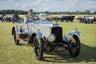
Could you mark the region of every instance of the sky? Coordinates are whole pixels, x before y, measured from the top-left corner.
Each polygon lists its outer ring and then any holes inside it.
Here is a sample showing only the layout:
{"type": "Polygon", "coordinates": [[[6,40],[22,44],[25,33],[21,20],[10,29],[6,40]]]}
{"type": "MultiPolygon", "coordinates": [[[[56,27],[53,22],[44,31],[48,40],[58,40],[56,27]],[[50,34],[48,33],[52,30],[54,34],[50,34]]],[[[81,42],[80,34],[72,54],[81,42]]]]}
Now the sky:
{"type": "Polygon", "coordinates": [[[31,8],[32,9],[36,12],[47,11],[55,12],[54,11],[56,12],[63,11],[72,11],[70,12],[75,11],[81,11],[90,10],[92,12],[96,11],[96,0],[0,0],[0,10],[6,10],[10,9],[21,10],[25,10],[26,11],[31,8]]]}

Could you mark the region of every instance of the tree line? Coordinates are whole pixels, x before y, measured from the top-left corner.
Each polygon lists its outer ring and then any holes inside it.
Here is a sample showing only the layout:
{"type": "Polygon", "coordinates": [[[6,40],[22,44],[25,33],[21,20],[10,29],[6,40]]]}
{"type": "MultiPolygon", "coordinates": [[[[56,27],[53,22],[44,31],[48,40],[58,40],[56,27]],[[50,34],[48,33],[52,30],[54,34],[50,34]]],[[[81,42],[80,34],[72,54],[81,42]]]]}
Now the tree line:
{"type": "MultiPolygon", "coordinates": [[[[48,14],[96,14],[96,11],[95,11],[92,13],[88,10],[84,10],[86,11],[78,11],[68,12],[70,11],[66,12],[63,11],[59,12],[52,12],[48,11],[42,12],[34,12],[34,14],[44,13],[48,14]]],[[[10,14],[14,13],[23,14],[27,14],[27,11],[19,10],[0,10],[0,14],[10,14]]]]}

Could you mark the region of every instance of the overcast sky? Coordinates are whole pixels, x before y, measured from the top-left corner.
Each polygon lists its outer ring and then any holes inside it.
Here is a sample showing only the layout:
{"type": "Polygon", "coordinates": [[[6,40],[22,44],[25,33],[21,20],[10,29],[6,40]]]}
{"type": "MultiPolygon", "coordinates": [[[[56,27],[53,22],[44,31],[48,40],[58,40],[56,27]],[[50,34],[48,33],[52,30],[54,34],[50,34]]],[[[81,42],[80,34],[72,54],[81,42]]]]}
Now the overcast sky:
{"type": "Polygon", "coordinates": [[[76,11],[80,10],[78,11],[90,10],[91,12],[96,11],[96,0],[0,0],[0,10],[4,10],[3,9],[5,10],[10,9],[23,10],[27,10],[31,8],[32,9],[37,12],[38,11],[76,11]]]}

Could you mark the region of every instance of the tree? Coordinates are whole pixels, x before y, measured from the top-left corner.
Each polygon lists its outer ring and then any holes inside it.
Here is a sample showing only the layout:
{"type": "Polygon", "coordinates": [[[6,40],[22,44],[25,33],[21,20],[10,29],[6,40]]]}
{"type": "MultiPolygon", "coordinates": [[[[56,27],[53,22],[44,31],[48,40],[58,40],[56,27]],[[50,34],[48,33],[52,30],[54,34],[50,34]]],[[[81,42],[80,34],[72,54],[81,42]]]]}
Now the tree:
{"type": "Polygon", "coordinates": [[[93,14],[96,14],[96,11],[94,11],[93,14]]]}
{"type": "Polygon", "coordinates": [[[85,14],[91,14],[91,12],[89,10],[85,10],[85,14]]]}

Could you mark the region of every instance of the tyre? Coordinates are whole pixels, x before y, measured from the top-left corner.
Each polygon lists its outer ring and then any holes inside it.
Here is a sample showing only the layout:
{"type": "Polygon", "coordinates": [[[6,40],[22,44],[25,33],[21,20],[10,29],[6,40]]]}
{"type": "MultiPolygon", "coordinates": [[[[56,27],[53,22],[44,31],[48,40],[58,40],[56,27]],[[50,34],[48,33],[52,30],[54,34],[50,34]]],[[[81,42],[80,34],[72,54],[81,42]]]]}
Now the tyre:
{"type": "Polygon", "coordinates": [[[73,20],[70,21],[73,22],[73,20]]]}
{"type": "Polygon", "coordinates": [[[84,23],[87,23],[87,21],[84,21],[84,23]]]}
{"type": "Polygon", "coordinates": [[[43,50],[44,44],[42,39],[38,38],[35,36],[33,41],[34,49],[34,54],[37,60],[42,60],[43,58],[43,50]]]}
{"type": "Polygon", "coordinates": [[[93,21],[90,22],[93,23],[93,21]]]}
{"type": "Polygon", "coordinates": [[[13,34],[14,40],[14,44],[19,45],[19,41],[16,37],[16,31],[14,29],[14,36],[13,34]]]}
{"type": "Polygon", "coordinates": [[[87,23],[88,21],[84,19],[84,21],[82,22],[87,23]]]}
{"type": "Polygon", "coordinates": [[[81,47],[79,38],[77,37],[79,36],[74,36],[73,39],[75,41],[71,41],[68,45],[68,49],[70,56],[75,57],[77,57],[79,55],[81,47]]]}
{"type": "Polygon", "coordinates": [[[79,24],[80,23],[83,21],[79,20],[79,24]]]}
{"type": "Polygon", "coordinates": [[[4,22],[4,19],[1,19],[2,22],[4,22]]]}
{"type": "Polygon", "coordinates": [[[93,23],[93,20],[89,21],[92,23],[93,23]]]}
{"type": "Polygon", "coordinates": [[[73,22],[72,18],[70,21],[71,22],[73,22]]]}
{"type": "Polygon", "coordinates": [[[68,22],[68,20],[65,21],[68,22]]]}

